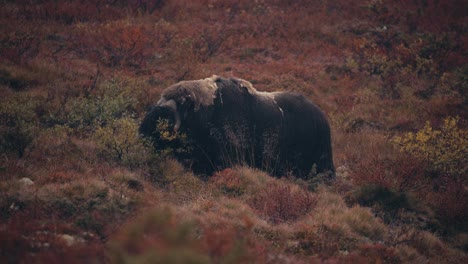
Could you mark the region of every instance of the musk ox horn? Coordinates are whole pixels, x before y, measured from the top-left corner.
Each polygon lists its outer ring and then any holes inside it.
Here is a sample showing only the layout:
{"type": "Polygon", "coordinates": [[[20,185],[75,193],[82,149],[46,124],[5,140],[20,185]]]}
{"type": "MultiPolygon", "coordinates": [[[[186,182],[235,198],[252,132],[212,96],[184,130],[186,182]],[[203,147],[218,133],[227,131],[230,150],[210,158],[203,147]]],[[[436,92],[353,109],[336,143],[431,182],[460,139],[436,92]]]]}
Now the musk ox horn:
{"type": "Polygon", "coordinates": [[[177,106],[176,102],[173,99],[169,100],[164,99],[166,98],[162,98],[157,102],[157,106],[163,107],[167,107],[168,108],[173,112],[174,116],[175,123],[174,127],[174,131],[178,131],[181,125],[181,122],[180,115],[177,110],[177,106]]]}

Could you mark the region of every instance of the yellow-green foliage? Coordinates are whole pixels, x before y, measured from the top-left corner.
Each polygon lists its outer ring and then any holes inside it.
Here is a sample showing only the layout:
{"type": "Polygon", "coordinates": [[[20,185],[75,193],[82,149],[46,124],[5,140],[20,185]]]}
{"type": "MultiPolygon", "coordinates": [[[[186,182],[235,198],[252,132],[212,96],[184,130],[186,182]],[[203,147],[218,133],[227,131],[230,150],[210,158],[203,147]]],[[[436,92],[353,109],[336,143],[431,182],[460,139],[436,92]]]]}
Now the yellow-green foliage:
{"type": "Polygon", "coordinates": [[[119,119],[114,120],[106,126],[100,127],[97,130],[94,136],[101,148],[102,152],[107,154],[121,162],[131,165],[137,165],[147,156],[146,153],[148,144],[138,136],[138,123],[133,119],[129,117],[124,117],[119,119]]]}
{"type": "Polygon", "coordinates": [[[65,124],[78,131],[85,132],[93,131],[98,126],[104,125],[114,119],[120,118],[125,115],[132,113],[137,104],[136,100],[133,96],[132,92],[126,84],[117,80],[112,80],[97,84],[97,90],[91,94],[75,98],[64,106],[64,110],[55,114],[51,114],[48,118],[50,123],[65,124]]]}
{"type": "Polygon", "coordinates": [[[0,151],[8,152],[12,152],[16,151],[19,157],[23,156],[25,149],[29,146],[38,130],[38,119],[35,111],[39,104],[38,99],[26,94],[18,93],[4,101],[0,105],[0,151]]]}
{"type": "Polygon", "coordinates": [[[424,128],[415,133],[410,132],[401,137],[395,137],[392,141],[402,152],[406,152],[430,163],[435,170],[455,177],[466,175],[468,167],[468,130],[459,127],[460,117],[447,117],[444,121],[443,126],[439,129],[432,128],[429,122],[426,122],[424,128]]]}
{"type": "Polygon", "coordinates": [[[167,119],[159,119],[157,122],[157,131],[160,131],[160,139],[166,141],[173,141],[180,137],[185,138],[183,134],[180,134],[174,131],[173,130],[170,125],[167,119]]]}
{"type": "Polygon", "coordinates": [[[157,150],[161,157],[165,157],[174,153],[181,154],[186,154],[192,152],[192,147],[185,133],[180,133],[173,130],[172,126],[167,119],[159,119],[156,125],[156,129],[159,133],[159,141],[163,146],[156,146],[157,150]]]}

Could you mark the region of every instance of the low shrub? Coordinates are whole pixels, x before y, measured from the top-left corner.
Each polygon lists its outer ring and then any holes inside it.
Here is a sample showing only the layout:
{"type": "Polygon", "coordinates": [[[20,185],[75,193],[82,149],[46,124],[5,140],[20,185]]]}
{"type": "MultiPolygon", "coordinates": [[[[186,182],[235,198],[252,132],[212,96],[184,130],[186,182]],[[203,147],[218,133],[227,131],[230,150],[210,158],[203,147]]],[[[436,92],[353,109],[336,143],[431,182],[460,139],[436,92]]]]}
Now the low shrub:
{"type": "Polygon", "coordinates": [[[129,19],[121,20],[110,21],[106,23],[98,24],[82,24],[75,28],[71,49],[80,52],[97,63],[102,64],[108,67],[123,67],[140,69],[146,66],[147,62],[153,58],[152,53],[154,50],[153,42],[156,40],[152,37],[154,30],[152,24],[142,23],[137,23],[129,19]]]}
{"type": "Polygon", "coordinates": [[[138,132],[138,124],[135,119],[126,116],[118,119],[110,120],[106,126],[99,127],[95,132],[94,137],[99,146],[99,150],[103,156],[108,160],[114,160],[130,167],[137,167],[147,163],[148,156],[151,149],[148,141],[139,137],[138,132]]]}
{"type": "Polygon", "coordinates": [[[352,199],[354,199],[361,205],[370,207],[373,206],[379,211],[383,211],[387,212],[394,213],[400,209],[408,209],[412,207],[410,200],[405,192],[397,192],[380,185],[365,185],[358,188],[353,195],[352,199]]]}
{"type": "MultiPolygon", "coordinates": [[[[356,248],[360,243],[372,241],[375,242],[380,242],[384,241],[388,233],[388,228],[379,218],[375,217],[371,210],[365,207],[357,206],[348,207],[342,197],[321,188],[317,194],[317,202],[315,210],[317,213],[309,216],[298,223],[298,227],[296,232],[299,239],[304,243],[315,244],[319,247],[321,247],[331,255],[335,254],[339,251],[348,251],[356,248]]],[[[316,253],[317,249],[311,248],[305,248],[306,252],[316,253]]]]}
{"type": "Polygon", "coordinates": [[[209,257],[203,254],[201,246],[196,239],[196,230],[193,223],[186,221],[178,221],[175,215],[168,209],[157,209],[144,215],[129,225],[111,239],[109,246],[111,259],[115,262],[124,263],[134,261],[142,261],[160,263],[209,263],[209,257]]]}
{"type": "Polygon", "coordinates": [[[433,170],[443,175],[447,175],[458,179],[458,181],[466,183],[468,179],[466,176],[468,172],[468,130],[461,128],[461,121],[459,117],[446,117],[443,126],[439,129],[434,129],[428,121],[422,129],[415,133],[410,132],[400,137],[393,138],[392,143],[402,152],[407,153],[417,158],[428,162],[433,170]]]}
{"type": "Polygon", "coordinates": [[[241,196],[247,192],[247,188],[249,183],[245,177],[244,177],[236,171],[230,168],[221,171],[216,173],[210,178],[210,182],[215,187],[221,190],[223,194],[230,196],[241,196]]]}
{"type": "Polygon", "coordinates": [[[352,237],[346,236],[334,229],[327,226],[321,226],[302,230],[296,232],[295,237],[298,243],[293,243],[286,248],[287,252],[295,254],[307,255],[311,256],[318,255],[324,257],[330,257],[342,252],[347,252],[351,249],[355,248],[357,243],[356,239],[352,237]]]}
{"type": "Polygon", "coordinates": [[[351,263],[385,263],[392,264],[392,263],[396,264],[401,263],[401,258],[400,258],[396,249],[391,247],[388,247],[382,244],[364,244],[359,246],[356,250],[352,251],[348,256],[340,257],[338,262],[351,263]]]}
{"type": "Polygon", "coordinates": [[[18,93],[7,99],[7,101],[0,104],[0,152],[15,152],[19,157],[23,157],[26,149],[33,141],[36,134],[39,130],[39,120],[37,112],[37,109],[39,105],[39,100],[27,94],[18,93]]]}
{"type": "Polygon", "coordinates": [[[163,158],[172,156],[177,155],[179,158],[179,160],[190,159],[190,155],[193,148],[190,141],[185,133],[180,133],[172,129],[172,126],[167,119],[159,119],[156,124],[155,130],[152,136],[156,137],[153,141],[154,149],[157,155],[163,158]]]}
{"type": "Polygon", "coordinates": [[[350,227],[353,232],[358,234],[371,240],[372,241],[383,241],[387,232],[387,227],[377,218],[374,215],[368,208],[363,207],[355,206],[344,212],[342,217],[342,221],[350,227]]]}
{"type": "Polygon", "coordinates": [[[146,175],[146,179],[158,187],[168,191],[167,196],[171,198],[176,203],[184,203],[202,195],[208,195],[211,191],[205,183],[199,177],[188,171],[176,160],[166,157],[163,158],[156,155],[152,155],[149,160],[146,175]]]}
{"type": "Polygon", "coordinates": [[[33,24],[29,25],[24,25],[25,23],[20,24],[22,25],[15,24],[11,24],[16,26],[13,30],[11,34],[5,34],[6,32],[2,30],[2,34],[0,36],[0,57],[3,59],[8,60],[16,64],[26,64],[38,56],[43,39],[38,33],[40,32],[40,28],[36,25],[33,24]]]}
{"type": "Polygon", "coordinates": [[[214,263],[265,263],[267,258],[267,251],[268,251],[266,243],[248,231],[251,230],[243,230],[234,226],[219,226],[215,227],[211,226],[205,226],[203,229],[203,234],[201,239],[204,250],[214,263]]]}
{"type": "Polygon", "coordinates": [[[0,262],[5,263],[79,263],[85,262],[90,263],[104,263],[109,261],[105,251],[105,248],[99,239],[91,233],[82,232],[63,223],[46,223],[40,219],[29,218],[27,223],[20,221],[16,223],[11,222],[2,226],[0,233],[1,238],[0,243],[0,262]]]}
{"type": "Polygon", "coordinates": [[[427,194],[426,197],[436,213],[439,221],[444,224],[445,230],[451,233],[468,232],[468,224],[466,220],[468,216],[468,192],[465,185],[460,185],[460,183],[456,181],[443,181],[437,184],[437,191],[432,192],[427,194]]]}
{"type": "Polygon", "coordinates": [[[0,67],[0,85],[5,85],[9,87],[15,91],[21,91],[36,85],[38,81],[33,78],[36,76],[30,76],[33,75],[30,71],[26,71],[21,68],[0,67]]]}
{"type": "Polygon", "coordinates": [[[415,133],[410,132],[400,137],[393,138],[392,142],[401,152],[409,154],[419,160],[426,162],[429,171],[431,171],[431,188],[428,192],[420,194],[427,199],[434,208],[440,221],[444,223],[446,228],[451,229],[467,230],[466,221],[461,220],[466,218],[468,194],[466,188],[468,181],[468,131],[462,127],[462,123],[460,117],[446,117],[440,129],[434,129],[428,121],[423,128],[415,133]]]}
{"type": "Polygon", "coordinates": [[[297,186],[278,180],[266,184],[257,192],[252,194],[251,198],[247,201],[257,212],[273,223],[279,223],[297,220],[313,210],[317,201],[317,197],[312,193],[297,186]]]}
{"type": "Polygon", "coordinates": [[[426,190],[430,188],[430,174],[427,174],[426,163],[407,154],[399,155],[393,151],[392,155],[384,155],[373,153],[367,159],[363,159],[357,163],[351,174],[351,179],[356,185],[361,186],[372,185],[381,187],[398,192],[413,192],[422,190],[426,190]]]}
{"type": "Polygon", "coordinates": [[[126,115],[131,115],[137,103],[130,90],[122,83],[117,80],[111,80],[98,84],[93,93],[81,95],[73,100],[71,100],[65,105],[63,110],[48,117],[47,123],[58,125],[66,125],[73,129],[78,133],[84,134],[88,134],[98,127],[102,127],[113,121],[126,115]]]}

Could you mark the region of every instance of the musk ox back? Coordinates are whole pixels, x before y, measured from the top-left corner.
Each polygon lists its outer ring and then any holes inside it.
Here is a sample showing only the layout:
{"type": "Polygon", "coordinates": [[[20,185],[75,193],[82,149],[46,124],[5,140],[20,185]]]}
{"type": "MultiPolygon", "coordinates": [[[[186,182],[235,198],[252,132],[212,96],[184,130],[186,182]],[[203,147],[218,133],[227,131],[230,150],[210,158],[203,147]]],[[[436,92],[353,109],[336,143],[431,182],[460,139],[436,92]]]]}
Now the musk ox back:
{"type": "Polygon", "coordinates": [[[325,116],[318,107],[301,95],[287,92],[276,92],[270,93],[257,91],[250,82],[240,79],[215,76],[201,80],[183,81],[173,85],[164,90],[159,101],[146,115],[140,127],[141,134],[152,139],[155,148],[169,147],[177,149],[190,142],[190,149],[182,153],[175,152],[175,157],[198,174],[210,175],[215,171],[237,164],[246,165],[264,170],[275,176],[282,176],[291,173],[300,178],[307,178],[316,173],[328,173],[331,178],[334,173],[331,144],[330,128],[325,116]],[[164,120],[174,132],[186,135],[186,142],[176,140],[168,141],[161,140],[162,131],[158,124],[164,120]]]}

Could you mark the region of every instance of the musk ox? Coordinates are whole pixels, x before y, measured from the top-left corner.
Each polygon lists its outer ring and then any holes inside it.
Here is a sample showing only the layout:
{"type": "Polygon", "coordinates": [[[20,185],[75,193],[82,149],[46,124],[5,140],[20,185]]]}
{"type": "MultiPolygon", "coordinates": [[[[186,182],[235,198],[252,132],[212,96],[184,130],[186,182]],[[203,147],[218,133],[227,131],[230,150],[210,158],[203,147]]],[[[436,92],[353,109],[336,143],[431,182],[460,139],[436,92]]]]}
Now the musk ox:
{"type": "Polygon", "coordinates": [[[146,115],[140,126],[140,133],[152,140],[156,148],[172,147],[177,150],[183,142],[175,140],[162,140],[162,132],[158,128],[158,122],[165,121],[174,133],[184,134],[191,147],[189,152],[174,153],[175,157],[198,174],[210,175],[215,171],[237,164],[246,165],[264,170],[275,176],[283,176],[291,173],[300,178],[306,179],[318,173],[325,173],[333,178],[334,172],[331,144],[330,128],[325,116],[319,108],[302,95],[286,92],[261,92],[256,90],[251,83],[242,79],[213,76],[202,80],[182,81],[171,86],[164,90],[159,101],[146,115]]]}

